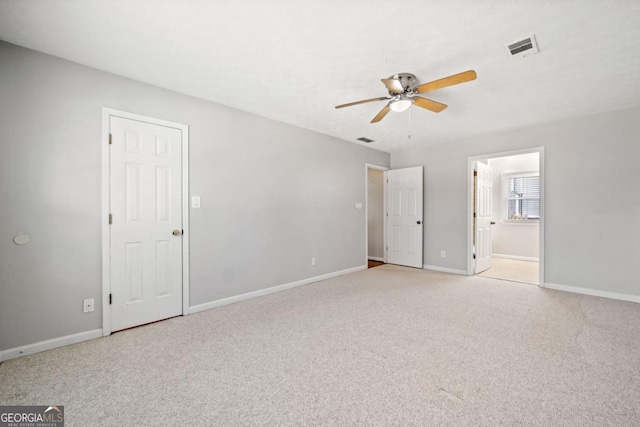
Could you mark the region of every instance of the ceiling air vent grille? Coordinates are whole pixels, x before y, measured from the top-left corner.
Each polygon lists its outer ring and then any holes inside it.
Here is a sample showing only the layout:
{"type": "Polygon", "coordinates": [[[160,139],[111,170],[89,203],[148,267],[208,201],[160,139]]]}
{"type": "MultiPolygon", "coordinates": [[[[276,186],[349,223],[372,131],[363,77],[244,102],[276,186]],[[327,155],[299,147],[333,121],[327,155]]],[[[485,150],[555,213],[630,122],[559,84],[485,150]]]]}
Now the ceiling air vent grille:
{"type": "Polygon", "coordinates": [[[361,138],[357,138],[357,140],[367,143],[370,143],[374,141],[370,139],[365,137],[359,137],[361,138]]]}
{"type": "Polygon", "coordinates": [[[521,40],[512,43],[507,46],[513,59],[520,58],[534,54],[539,52],[537,44],[534,35],[521,40]]]}

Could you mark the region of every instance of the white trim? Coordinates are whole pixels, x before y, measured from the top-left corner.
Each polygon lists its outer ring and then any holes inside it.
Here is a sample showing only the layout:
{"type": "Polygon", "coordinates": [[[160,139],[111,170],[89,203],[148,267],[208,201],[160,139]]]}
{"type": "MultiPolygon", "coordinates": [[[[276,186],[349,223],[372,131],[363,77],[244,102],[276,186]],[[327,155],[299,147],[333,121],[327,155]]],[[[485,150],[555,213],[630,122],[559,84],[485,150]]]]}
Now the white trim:
{"type": "MultiPolygon", "coordinates": [[[[388,182],[387,177],[388,171],[383,171],[383,258],[383,262],[387,264],[388,244],[387,232],[388,224],[388,207],[387,205],[388,201],[388,197],[387,193],[388,189],[388,182]]],[[[390,168],[387,170],[391,170],[390,168]]]]}
{"type": "Polygon", "coordinates": [[[368,260],[371,261],[386,262],[384,260],[384,258],[380,257],[375,257],[370,256],[369,255],[368,260]]]}
{"type": "Polygon", "coordinates": [[[339,271],[318,276],[268,288],[242,294],[214,301],[193,306],[190,307],[189,312],[192,314],[223,306],[250,299],[263,296],[312,283],[367,269],[367,265],[365,265],[339,271]]]}
{"type": "Polygon", "coordinates": [[[0,362],[45,351],[102,337],[103,333],[102,328],[56,338],[6,350],[0,351],[0,362]]]}
{"type": "Polygon", "coordinates": [[[102,163],[101,182],[101,243],[102,265],[102,333],[104,337],[111,333],[110,316],[110,311],[108,302],[110,290],[110,236],[108,220],[110,209],[110,151],[109,146],[110,120],[111,110],[103,107],[102,112],[102,118],[101,159],[102,163]]]}
{"type": "Polygon", "coordinates": [[[467,229],[467,276],[474,276],[474,248],[473,244],[474,240],[474,219],[473,215],[474,201],[474,190],[475,178],[474,174],[475,168],[474,164],[477,160],[468,157],[468,166],[467,171],[468,175],[467,194],[467,211],[468,213],[466,217],[467,229]]]}
{"type": "Polygon", "coordinates": [[[427,265],[423,265],[423,269],[424,269],[441,272],[454,274],[461,275],[467,275],[467,271],[458,269],[455,269],[437,266],[427,265]]]}
{"type": "Polygon", "coordinates": [[[385,166],[376,165],[374,164],[367,163],[365,164],[366,168],[374,169],[382,171],[390,170],[390,168],[385,166]]]}
{"type": "Polygon", "coordinates": [[[186,317],[189,313],[190,283],[190,213],[189,160],[189,125],[180,125],[182,133],[182,221],[183,225],[182,246],[182,282],[183,286],[182,293],[182,298],[183,306],[182,315],[186,317]]]}
{"type": "Polygon", "coordinates": [[[114,109],[103,107],[102,112],[102,136],[101,140],[102,148],[102,184],[101,188],[102,194],[102,284],[102,311],[103,315],[102,336],[111,335],[109,296],[110,290],[110,237],[108,219],[110,208],[109,202],[110,164],[109,159],[110,153],[108,140],[110,128],[110,120],[112,116],[154,124],[177,129],[181,131],[182,141],[182,218],[183,222],[182,249],[182,315],[189,315],[189,304],[190,256],[189,247],[190,243],[189,216],[189,129],[188,125],[178,123],[114,109]]]}
{"type": "Polygon", "coordinates": [[[539,262],[539,258],[510,255],[502,254],[492,254],[492,257],[499,258],[515,260],[523,261],[538,262],[539,262]]]}
{"type": "Polygon", "coordinates": [[[545,234],[545,165],[544,147],[534,147],[526,149],[505,152],[491,153],[477,156],[469,157],[468,162],[467,220],[467,270],[466,275],[470,276],[474,275],[473,244],[473,175],[473,163],[474,161],[533,153],[539,153],[540,198],[539,240],[539,286],[544,283],[545,264],[544,260],[545,234]]]}
{"type": "MultiPolygon", "coordinates": [[[[369,205],[368,196],[368,169],[373,169],[383,171],[389,170],[390,168],[373,164],[365,163],[365,214],[364,218],[365,236],[365,265],[369,259],[375,259],[368,256],[368,203],[369,205]]],[[[383,215],[383,258],[375,258],[382,262],[386,262],[386,215],[383,215]]],[[[383,208],[386,213],[386,182],[383,175],[383,208]]]]}
{"type": "Polygon", "coordinates": [[[606,291],[571,286],[555,284],[551,283],[544,283],[544,288],[555,290],[568,292],[573,293],[594,296],[637,303],[640,303],[640,296],[636,295],[624,294],[606,291]]]}
{"type": "Polygon", "coordinates": [[[545,261],[545,225],[546,221],[545,204],[546,191],[545,184],[546,179],[545,164],[545,152],[544,147],[539,147],[539,163],[540,185],[540,208],[539,231],[539,285],[544,284],[545,276],[545,271],[544,267],[545,261]]]}

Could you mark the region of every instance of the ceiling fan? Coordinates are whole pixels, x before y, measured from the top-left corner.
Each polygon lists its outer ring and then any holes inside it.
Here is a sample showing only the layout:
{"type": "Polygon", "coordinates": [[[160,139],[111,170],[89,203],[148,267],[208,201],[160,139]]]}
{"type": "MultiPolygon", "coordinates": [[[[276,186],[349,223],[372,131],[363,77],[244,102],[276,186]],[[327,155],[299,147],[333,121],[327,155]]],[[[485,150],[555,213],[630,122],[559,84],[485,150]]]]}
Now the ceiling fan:
{"type": "Polygon", "coordinates": [[[477,76],[475,71],[469,70],[464,72],[453,75],[427,83],[416,86],[417,82],[416,76],[410,73],[398,73],[386,79],[380,79],[386,87],[389,93],[389,97],[380,97],[334,106],[337,109],[372,102],[385,100],[389,101],[385,107],[371,120],[371,123],[376,123],[382,120],[391,109],[398,112],[407,110],[412,104],[425,109],[438,113],[445,109],[447,105],[422,97],[415,95],[474,80],[477,76]]]}

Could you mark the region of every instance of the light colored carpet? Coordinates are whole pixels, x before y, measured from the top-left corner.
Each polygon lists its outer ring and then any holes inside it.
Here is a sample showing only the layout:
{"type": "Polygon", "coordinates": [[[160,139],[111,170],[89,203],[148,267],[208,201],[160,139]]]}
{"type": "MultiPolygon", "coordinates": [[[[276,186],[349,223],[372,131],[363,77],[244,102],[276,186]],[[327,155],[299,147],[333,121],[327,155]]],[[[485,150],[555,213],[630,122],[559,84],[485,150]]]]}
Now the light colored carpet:
{"type": "Polygon", "coordinates": [[[539,262],[534,262],[492,257],[492,267],[479,274],[480,276],[518,282],[532,284],[539,284],[539,262]]]}
{"type": "Polygon", "coordinates": [[[515,286],[503,281],[385,265],[375,268],[204,312],[118,333],[104,338],[5,362],[0,365],[0,404],[64,404],[68,426],[155,426],[159,425],[218,426],[259,425],[308,426],[387,425],[408,426],[635,426],[640,425],[640,305],[525,286],[515,286]]]}

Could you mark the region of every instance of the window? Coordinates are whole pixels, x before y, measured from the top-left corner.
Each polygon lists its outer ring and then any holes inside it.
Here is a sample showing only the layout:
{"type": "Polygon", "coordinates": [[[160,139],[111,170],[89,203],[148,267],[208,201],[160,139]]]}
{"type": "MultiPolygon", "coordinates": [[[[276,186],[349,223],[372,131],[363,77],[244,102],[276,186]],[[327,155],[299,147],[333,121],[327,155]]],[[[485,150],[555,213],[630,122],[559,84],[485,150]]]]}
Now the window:
{"type": "Polygon", "coordinates": [[[508,222],[520,222],[539,221],[540,215],[540,180],[538,172],[530,172],[526,173],[502,174],[502,189],[504,212],[503,219],[508,222]]]}

